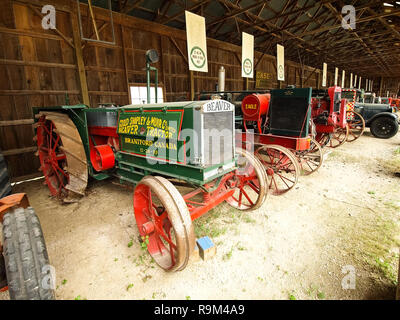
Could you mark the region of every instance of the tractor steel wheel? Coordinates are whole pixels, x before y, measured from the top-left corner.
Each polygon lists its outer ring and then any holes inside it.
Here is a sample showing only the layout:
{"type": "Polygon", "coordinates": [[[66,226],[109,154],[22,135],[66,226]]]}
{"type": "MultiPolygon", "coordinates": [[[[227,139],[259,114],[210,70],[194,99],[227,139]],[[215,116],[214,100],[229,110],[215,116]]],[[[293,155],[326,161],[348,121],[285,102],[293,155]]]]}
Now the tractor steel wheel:
{"type": "Polygon", "coordinates": [[[288,191],[294,187],[298,181],[298,178],[300,174],[300,168],[297,160],[291,151],[284,147],[277,145],[263,145],[256,150],[255,154],[262,164],[269,178],[269,188],[273,195],[280,195],[288,191]]]}
{"type": "Polygon", "coordinates": [[[349,126],[349,134],[346,141],[348,142],[352,142],[358,139],[363,133],[365,129],[365,121],[363,117],[358,113],[354,111],[352,111],[353,115],[354,115],[353,120],[347,120],[347,122],[349,126]]]}
{"type": "Polygon", "coordinates": [[[195,234],[189,211],[185,202],[181,195],[172,183],[164,178],[161,177],[145,176],[137,185],[134,192],[133,200],[135,217],[139,232],[143,240],[147,242],[147,250],[158,265],[166,271],[179,271],[185,268],[194,249],[195,243],[195,234]]]}
{"type": "Polygon", "coordinates": [[[319,143],[315,139],[311,139],[310,146],[309,150],[303,151],[296,151],[295,154],[298,158],[301,169],[301,175],[308,175],[316,171],[321,167],[323,160],[323,152],[321,147],[319,143]]]}
{"type": "Polygon", "coordinates": [[[52,195],[68,201],[70,193],[83,195],[87,185],[88,176],[86,156],[79,133],[70,118],[66,114],[51,112],[39,113],[39,120],[36,125],[37,127],[37,134],[34,139],[37,141],[38,150],[37,154],[41,165],[40,169],[43,173],[45,177],[45,181],[52,195]]]}
{"type": "Polygon", "coordinates": [[[317,133],[315,139],[320,145],[323,148],[329,144],[330,143],[331,135],[330,133],[317,133]]]}
{"type": "Polygon", "coordinates": [[[235,172],[233,180],[227,181],[225,187],[229,190],[233,184],[235,190],[233,195],[226,200],[227,203],[238,210],[247,211],[254,210],[260,207],[264,202],[268,193],[268,178],[262,165],[258,159],[249,152],[243,149],[237,147],[236,152],[239,156],[237,161],[238,167],[235,172]]]}
{"type": "Polygon", "coordinates": [[[334,148],[336,148],[340,146],[345,143],[348,137],[349,133],[349,126],[347,123],[345,128],[343,128],[337,127],[332,135],[329,143],[329,147],[334,148]]]}

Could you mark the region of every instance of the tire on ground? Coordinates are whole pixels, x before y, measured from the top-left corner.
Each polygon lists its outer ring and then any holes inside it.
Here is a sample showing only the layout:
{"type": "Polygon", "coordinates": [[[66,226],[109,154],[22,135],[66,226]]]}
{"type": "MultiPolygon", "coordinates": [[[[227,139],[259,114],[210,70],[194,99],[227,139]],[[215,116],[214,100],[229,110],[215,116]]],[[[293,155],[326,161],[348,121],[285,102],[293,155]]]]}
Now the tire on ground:
{"type": "Polygon", "coordinates": [[[54,279],[52,282],[51,268],[49,264],[49,259],[40,223],[38,218],[35,213],[33,208],[30,207],[26,209],[22,208],[14,209],[4,215],[3,222],[3,253],[5,262],[5,266],[11,300],[51,300],[55,299],[54,291],[52,288],[54,284],[54,279]]]}
{"type": "Polygon", "coordinates": [[[395,119],[385,116],[383,116],[376,119],[371,123],[370,128],[372,135],[378,138],[384,139],[388,139],[396,135],[399,129],[399,125],[395,119]]]}

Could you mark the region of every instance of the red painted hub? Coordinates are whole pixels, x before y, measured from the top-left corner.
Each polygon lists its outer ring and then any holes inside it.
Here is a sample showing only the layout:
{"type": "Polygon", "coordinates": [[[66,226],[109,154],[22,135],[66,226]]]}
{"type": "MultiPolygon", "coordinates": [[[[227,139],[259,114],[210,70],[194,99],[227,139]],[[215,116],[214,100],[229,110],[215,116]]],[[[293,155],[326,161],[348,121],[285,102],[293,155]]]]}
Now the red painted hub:
{"type": "Polygon", "coordinates": [[[274,174],[274,170],[273,169],[269,167],[269,169],[268,167],[266,171],[269,176],[273,176],[274,174]]]}
{"type": "Polygon", "coordinates": [[[149,237],[147,248],[150,254],[160,265],[164,265],[166,260],[168,261],[166,269],[172,268],[176,264],[177,246],[175,236],[175,232],[169,219],[168,214],[160,200],[147,184],[138,184],[134,193],[134,211],[136,220],[140,235],[149,237]]]}
{"type": "Polygon", "coordinates": [[[48,185],[50,191],[53,196],[64,196],[68,193],[65,187],[69,181],[68,173],[64,169],[66,166],[67,162],[65,153],[61,149],[62,143],[59,135],[55,131],[55,127],[53,122],[42,117],[38,122],[37,135],[38,153],[42,171],[45,177],[46,184],[48,185]]]}
{"type": "Polygon", "coordinates": [[[257,173],[253,165],[247,161],[243,158],[238,160],[238,164],[239,168],[235,172],[234,181],[229,181],[225,184],[227,188],[232,188],[233,185],[235,185],[235,192],[231,197],[226,200],[229,204],[241,210],[245,210],[253,208],[258,200],[258,197],[260,193],[260,182],[259,184],[257,173]]]}

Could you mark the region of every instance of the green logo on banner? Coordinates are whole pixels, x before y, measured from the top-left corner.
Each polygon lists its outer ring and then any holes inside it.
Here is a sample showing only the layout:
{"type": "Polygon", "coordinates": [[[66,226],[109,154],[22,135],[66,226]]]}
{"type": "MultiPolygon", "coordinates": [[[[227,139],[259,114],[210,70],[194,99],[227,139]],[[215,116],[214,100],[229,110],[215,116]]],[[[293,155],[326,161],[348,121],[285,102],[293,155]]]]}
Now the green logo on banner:
{"type": "Polygon", "coordinates": [[[201,68],[205,65],[206,59],[205,55],[203,51],[200,47],[194,46],[196,47],[193,47],[190,53],[190,58],[192,62],[197,68],[201,68]]]}
{"type": "Polygon", "coordinates": [[[283,79],[284,77],[284,70],[282,65],[279,65],[278,70],[279,68],[279,79],[283,79]]]}
{"type": "Polygon", "coordinates": [[[243,70],[246,75],[250,75],[252,71],[252,61],[251,63],[250,59],[246,58],[243,63],[243,70]]]}

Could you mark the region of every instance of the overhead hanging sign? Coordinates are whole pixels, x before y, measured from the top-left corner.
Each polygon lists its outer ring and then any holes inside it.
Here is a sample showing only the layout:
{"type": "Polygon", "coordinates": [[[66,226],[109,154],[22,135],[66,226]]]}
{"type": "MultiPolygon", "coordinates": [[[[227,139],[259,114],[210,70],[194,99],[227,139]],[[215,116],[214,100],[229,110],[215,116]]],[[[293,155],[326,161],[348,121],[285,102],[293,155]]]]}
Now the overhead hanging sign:
{"type": "Polygon", "coordinates": [[[335,71],[335,76],[334,85],[337,86],[338,78],[338,69],[336,66],[335,71]]]}
{"type": "Polygon", "coordinates": [[[361,82],[362,78],[360,75],[359,80],[359,84],[358,89],[361,89],[361,82]]]}
{"type": "Polygon", "coordinates": [[[254,66],[253,58],[254,56],[254,36],[246,33],[242,31],[242,77],[251,78],[253,78],[254,66]]]}
{"type": "Polygon", "coordinates": [[[327,64],[325,63],[323,63],[323,69],[322,84],[323,87],[326,87],[327,79],[327,64]]]}
{"type": "Polygon", "coordinates": [[[356,88],[357,88],[357,75],[355,75],[354,78],[354,82],[353,87],[356,88]]]}
{"type": "Polygon", "coordinates": [[[342,73],[342,83],[341,87],[344,88],[345,86],[345,70],[343,70],[342,73]]]}
{"type": "Polygon", "coordinates": [[[350,88],[353,88],[353,73],[351,73],[350,76],[350,88]]]}
{"type": "Polygon", "coordinates": [[[277,44],[277,80],[279,81],[283,81],[285,80],[285,76],[284,69],[285,71],[284,64],[284,46],[277,44]]]}
{"type": "Polygon", "coordinates": [[[185,11],[186,29],[189,70],[196,71],[204,72],[208,72],[207,48],[206,43],[206,37],[205,18],[201,16],[192,13],[188,11],[185,11]]]}

